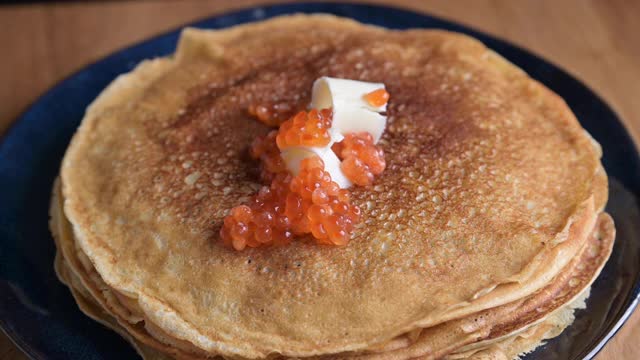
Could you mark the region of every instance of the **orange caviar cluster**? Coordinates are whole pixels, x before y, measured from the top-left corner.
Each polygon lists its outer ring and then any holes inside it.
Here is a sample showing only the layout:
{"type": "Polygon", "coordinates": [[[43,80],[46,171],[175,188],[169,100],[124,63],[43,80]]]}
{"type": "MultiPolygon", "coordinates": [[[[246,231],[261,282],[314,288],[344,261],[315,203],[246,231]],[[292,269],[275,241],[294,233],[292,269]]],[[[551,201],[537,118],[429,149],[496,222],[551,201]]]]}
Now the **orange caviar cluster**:
{"type": "Polygon", "coordinates": [[[294,235],[290,230],[291,223],[284,213],[283,200],[286,196],[291,177],[283,173],[276,175],[270,186],[263,186],[248,205],[241,205],[233,208],[228,216],[224,220],[220,233],[223,242],[237,250],[242,250],[247,247],[256,247],[269,244],[282,245],[289,243],[294,235]]]}
{"type": "Polygon", "coordinates": [[[292,222],[292,231],[297,234],[311,233],[319,243],[324,244],[345,245],[348,241],[354,225],[360,219],[360,209],[356,206],[350,204],[349,192],[345,189],[340,189],[338,185],[332,181],[330,174],[324,170],[324,163],[319,157],[315,156],[302,160],[300,173],[291,180],[290,191],[286,199],[285,213],[292,222]]]}
{"type": "Polygon", "coordinates": [[[322,147],[330,143],[331,138],[328,130],[331,126],[332,120],[332,113],[331,109],[316,110],[314,109],[307,113],[303,111],[300,112],[290,119],[281,124],[276,140],[279,149],[296,146],[301,146],[322,147]]]}
{"type": "MultiPolygon", "coordinates": [[[[280,153],[281,149],[294,146],[326,146],[331,140],[329,132],[332,120],[332,109],[299,113],[282,123],[280,129],[271,131],[268,135],[255,139],[249,152],[253,158],[261,161],[261,180],[271,185],[265,186],[251,199],[250,204],[234,207],[226,218],[220,232],[223,242],[237,250],[266,245],[281,245],[289,243],[295,235],[312,234],[319,244],[346,245],[355,225],[360,219],[360,209],[350,203],[348,190],[339,188],[324,167],[323,161],[316,155],[301,161],[299,174],[295,176],[290,175],[280,153]]],[[[343,141],[333,145],[332,150],[342,159],[341,168],[346,177],[359,186],[372,184],[375,175],[381,174],[385,167],[384,152],[374,145],[373,138],[369,133],[346,134],[343,141]]],[[[267,107],[256,106],[249,109],[258,119],[268,125],[274,126],[278,123],[267,107]]],[[[376,91],[366,95],[367,101],[374,106],[380,106],[387,102],[388,94],[381,88],[384,93],[376,91]]]]}
{"type": "Polygon", "coordinates": [[[375,145],[372,135],[366,132],[361,133],[353,133],[347,134],[342,142],[335,144],[332,148],[337,155],[342,159],[341,165],[341,169],[346,177],[351,181],[357,185],[364,186],[372,184],[375,176],[383,172],[386,166],[383,149],[375,145]]]}
{"type": "Polygon", "coordinates": [[[253,141],[250,150],[250,154],[255,160],[260,160],[261,166],[261,170],[260,177],[263,182],[270,183],[278,173],[286,173],[287,169],[276,143],[276,137],[278,134],[278,130],[273,130],[265,137],[260,136],[253,141]]]}
{"type": "Polygon", "coordinates": [[[371,105],[375,107],[379,107],[384,105],[388,102],[389,98],[389,94],[385,89],[381,88],[373,91],[364,95],[364,99],[371,105]]]}
{"type": "Polygon", "coordinates": [[[271,127],[275,127],[280,126],[284,119],[288,119],[292,111],[292,107],[286,104],[264,105],[259,105],[251,104],[248,109],[249,114],[253,116],[261,122],[271,127]]]}
{"type": "Polygon", "coordinates": [[[348,241],[354,225],[359,221],[360,209],[356,206],[350,204],[349,193],[332,181],[329,173],[324,170],[324,164],[319,157],[315,156],[302,160],[300,173],[294,177],[285,173],[276,174],[270,186],[264,186],[248,205],[238,206],[232,209],[230,215],[225,218],[221,233],[223,242],[239,251],[247,247],[257,247],[263,245],[279,245],[289,243],[293,236],[311,233],[319,244],[345,245],[348,241]]]}

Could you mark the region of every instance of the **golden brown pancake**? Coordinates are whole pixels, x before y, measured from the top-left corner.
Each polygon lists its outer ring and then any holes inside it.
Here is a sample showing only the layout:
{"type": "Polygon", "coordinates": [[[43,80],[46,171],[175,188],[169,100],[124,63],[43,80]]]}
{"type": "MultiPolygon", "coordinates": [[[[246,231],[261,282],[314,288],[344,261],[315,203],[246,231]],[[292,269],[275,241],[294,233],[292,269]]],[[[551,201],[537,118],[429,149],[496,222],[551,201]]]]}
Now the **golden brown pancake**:
{"type": "MultiPolygon", "coordinates": [[[[144,319],[157,337],[168,336],[207,353],[258,359],[272,355],[309,356],[362,351],[401,336],[530,297],[556,279],[580,254],[606,201],[606,177],[599,161],[600,151],[560,98],[478,42],[463,35],[433,30],[389,31],[326,15],[309,16],[297,15],[219,31],[185,30],[175,56],[145,62],[110,85],[91,105],[64,158],[61,174],[64,214],[72,224],[74,241],[112,297],[102,307],[131,324],[144,319]],[[284,104],[298,109],[307,105],[313,80],[323,75],[385,83],[390,94],[388,127],[380,143],[386,154],[387,169],[373,186],[352,189],[353,202],[362,208],[364,220],[346,247],[324,247],[302,239],[289,246],[235,252],[221,245],[217,234],[226,213],[257,189],[256,164],[245,156],[251,140],[269,130],[246,114],[251,104],[284,104]]],[[[176,357],[177,346],[167,346],[176,357]]]]}
{"type": "Polygon", "coordinates": [[[611,252],[615,235],[612,219],[606,213],[599,217],[598,224],[591,233],[584,249],[552,282],[531,296],[494,308],[482,311],[467,317],[451,321],[423,330],[416,338],[411,340],[409,345],[396,350],[382,352],[377,356],[366,356],[367,359],[382,359],[439,358],[461,347],[479,342],[501,338],[519,333],[522,329],[545,319],[550,314],[571,303],[587,289],[603,267],[611,252]]]}
{"type": "Polygon", "coordinates": [[[92,299],[90,294],[86,291],[81,282],[62,260],[61,256],[57,255],[55,259],[55,269],[58,277],[64,284],[68,286],[76,302],[81,310],[89,317],[107,327],[115,331],[133,345],[135,349],[143,359],[164,360],[173,359],[164,353],[146,345],[137,340],[126,330],[119,325],[118,321],[109,314],[103,311],[103,309],[92,299]]]}
{"type": "MultiPolygon", "coordinates": [[[[611,251],[615,232],[611,218],[603,213],[585,245],[576,259],[546,287],[525,299],[474,314],[466,318],[455,320],[412,334],[407,334],[380,347],[367,349],[364,354],[336,354],[332,358],[348,358],[357,357],[370,359],[379,358],[403,359],[416,357],[433,358],[446,354],[455,349],[452,358],[490,351],[499,354],[505,353],[506,339],[511,348],[513,343],[524,343],[515,349],[533,348],[540,339],[549,337],[549,329],[542,331],[542,327],[554,329],[554,336],[570,323],[573,318],[566,314],[572,313],[574,299],[583,294],[602,268],[611,251]],[[556,312],[563,312],[564,323],[554,325],[536,326],[538,322],[548,323],[549,313],[553,317],[556,312]],[[538,327],[533,336],[527,328],[538,327]],[[526,339],[515,340],[523,337],[526,332],[526,339]]],[[[102,317],[106,317],[110,327],[127,328],[128,334],[127,339],[135,343],[171,353],[178,358],[192,359],[206,356],[193,347],[158,333],[146,323],[143,328],[133,325],[128,320],[117,317],[118,312],[109,312],[113,304],[109,302],[112,290],[95,276],[95,270],[90,266],[81,270],[80,260],[84,255],[71,249],[74,242],[68,222],[64,219],[58,189],[52,202],[52,227],[63,259],[60,263],[73,274],[75,281],[70,287],[74,293],[81,292],[83,301],[79,302],[80,307],[92,317],[98,316],[82,302],[96,302],[103,305],[102,317]],[[170,344],[175,347],[169,351],[166,344],[170,344]]],[[[58,275],[68,284],[67,276],[58,275]]],[[[141,353],[146,358],[155,358],[146,355],[141,353]]]]}
{"type": "Polygon", "coordinates": [[[533,325],[518,333],[494,340],[479,342],[480,346],[460,349],[455,352],[444,357],[447,360],[461,359],[478,360],[500,360],[517,359],[526,354],[534,350],[542,344],[543,340],[557,336],[569,325],[574,321],[574,309],[583,309],[585,306],[585,298],[589,296],[588,289],[573,302],[565,306],[547,317],[541,322],[533,325]]]}

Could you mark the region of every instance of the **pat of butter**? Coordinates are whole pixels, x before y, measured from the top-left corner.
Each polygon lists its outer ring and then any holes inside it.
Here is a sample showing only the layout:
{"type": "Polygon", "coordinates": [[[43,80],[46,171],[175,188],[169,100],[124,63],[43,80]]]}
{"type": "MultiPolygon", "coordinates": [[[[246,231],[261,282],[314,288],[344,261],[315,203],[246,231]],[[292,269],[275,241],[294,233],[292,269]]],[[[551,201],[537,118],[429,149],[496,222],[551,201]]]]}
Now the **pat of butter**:
{"type": "Polygon", "coordinates": [[[321,77],[314,82],[312,90],[312,97],[310,108],[318,110],[332,108],[332,127],[328,130],[332,141],[325,147],[296,147],[288,148],[280,153],[288,169],[293,175],[297,175],[300,170],[300,162],[305,158],[316,155],[322,159],[325,165],[325,171],[329,172],[333,180],[342,188],[349,188],[352,184],[350,180],[345,176],[340,167],[341,162],[331,148],[334,143],[342,141],[345,134],[357,132],[368,132],[373,136],[374,142],[378,142],[386,126],[386,116],[380,114],[386,111],[386,103],[379,107],[372,106],[363,97],[369,93],[385,87],[383,83],[373,83],[351,80],[326,77],[321,77]]]}
{"type": "Polygon", "coordinates": [[[322,109],[334,107],[336,105],[342,105],[345,107],[358,108],[362,108],[379,113],[386,111],[387,103],[379,107],[375,107],[370,104],[364,99],[364,95],[379,89],[385,89],[385,85],[381,83],[363,82],[361,81],[327,77],[320,77],[314,83],[312,89],[312,95],[311,108],[322,109]]]}
{"type": "Polygon", "coordinates": [[[344,175],[340,167],[341,162],[334,152],[332,151],[330,147],[292,147],[282,151],[281,156],[290,172],[294,175],[298,174],[300,170],[300,164],[303,159],[316,155],[323,160],[325,167],[325,171],[329,172],[333,181],[337,183],[340,188],[347,188],[352,185],[351,181],[344,175]]]}
{"type": "Polygon", "coordinates": [[[365,95],[376,90],[385,88],[384,83],[372,83],[359,81],[326,77],[322,77],[313,82],[311,108],[320,109],[333,108],[333,114],[332,128],[336,130],[343,135],[354,132],[369,132],[377,144],[386,126],[386,117],[380,114],[386,111],[387,104],[377,107],[372,106],[364,99],[365,95]]]}

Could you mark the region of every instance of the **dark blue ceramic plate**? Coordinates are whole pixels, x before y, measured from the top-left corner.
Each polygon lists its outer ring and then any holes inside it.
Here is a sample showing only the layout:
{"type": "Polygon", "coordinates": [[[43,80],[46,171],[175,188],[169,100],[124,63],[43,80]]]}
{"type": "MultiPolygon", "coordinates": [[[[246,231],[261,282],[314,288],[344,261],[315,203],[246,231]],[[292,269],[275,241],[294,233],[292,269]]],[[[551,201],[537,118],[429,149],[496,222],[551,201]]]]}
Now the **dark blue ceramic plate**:
{"type": "MultiPolygon", "coordinates": [[[[15,124],[5,136],[0,146],[0,321],[3,330],[33,359],[135,359],[137,354],[122,338],[82,314],[67,289],[57,281],[53,269],[54,245],[47,226],[50,191],[67,144],[83,116],[85,107],[119,74],[130,71],[140,60],[173,53],[180,31],[173,31],[124,50],[88,67],[65,80],[42,96],[15,124]]],[[[315,4],[282,5],[250,9],[216,17],[193,24],[197,27],[215,29],[295,12],[325,12],[395,29],[415,27],[440,28],[466,33],[479,39],[558,93],[566,100],[584,127],[601,143],[604,150],[604,165],[610,177],[610,198],[607,210],[615,219],[618,232],[614,251],[602,274],[594,284],[587,310],[578,311],[576,322],[560,336],[528,356],[527,359],[577,359],[593,357],[616,332],[637,305],[640,288],[640,238],[637,226],[640,222],[640,212],[637,199],[640,194],[640,160],[635,146],[615,113],[596,95],[577,80],[553,65],[513,45],[459,25],[432,17],[394,8],[365,5],[315,4]]]]}

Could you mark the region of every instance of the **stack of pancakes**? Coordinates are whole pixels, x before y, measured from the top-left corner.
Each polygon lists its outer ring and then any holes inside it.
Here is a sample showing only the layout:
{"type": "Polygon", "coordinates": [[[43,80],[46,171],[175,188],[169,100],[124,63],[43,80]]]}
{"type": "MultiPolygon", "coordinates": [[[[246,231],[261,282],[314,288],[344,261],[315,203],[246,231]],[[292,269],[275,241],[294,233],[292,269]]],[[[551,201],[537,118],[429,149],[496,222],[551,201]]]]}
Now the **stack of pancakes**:
{"type": "Polygon", "coordinates": [[[85,313],[128,339],[145,358],[201,359],[218,356],[241,359],[311,357],[381,359],[436,358],[513,358],[536,347],[543,340],[557,335],[573,321],[573,309],[583,306],[590,286],[609,257],[615,235],[612,219],[603,211],[607,198],[607,177],[601,165],[599,146],[582,128],[561,98],[474,39],[458,34],[433,30],[391,31],[325,15],[295,15],[218,31],[185,30],[174,56],[145,61],[133,71],[116,79],[91,105],[66,154],[51,204],[51,226],[58,248],[56,270],[85,313]],[[258,165],[246,155],[251,141],[270,130],[247,114],[248,106],[266,104],[284,113],[307,107],[313,80],[325,76],[384,83],[390,94],[387,128],[380,142],[388,167],[371,187],[352,187],[352,202],[362,208],[362,220],[347,247],[321,246],[303,237],[287,246],[234,251],[222,245],[217,234],[229,209],[244,202],[259,188],[258,165]]]}

